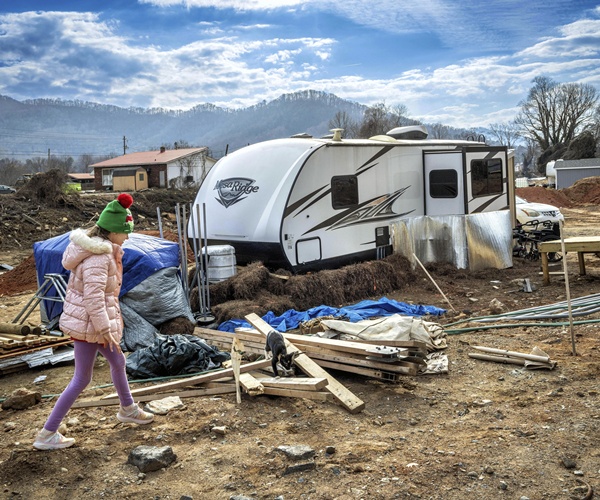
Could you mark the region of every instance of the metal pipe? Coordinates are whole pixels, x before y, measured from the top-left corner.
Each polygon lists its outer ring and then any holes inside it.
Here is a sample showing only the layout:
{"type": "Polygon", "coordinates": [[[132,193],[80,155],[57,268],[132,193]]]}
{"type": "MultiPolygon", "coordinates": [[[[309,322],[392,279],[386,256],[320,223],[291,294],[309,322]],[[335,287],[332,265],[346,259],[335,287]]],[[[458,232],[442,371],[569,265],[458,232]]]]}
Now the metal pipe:
{"type": "Polygon", "coordinates": [[[182,204],[182,231],[183,239],[184,259],[183,257],[184,267],[185,289],[188,305],[190,301],[190,289],[188,279],[188,246],[187,223],[187,219],[186,204],[182,204]]]}
{"type": "MultiPolygon", "coordinates": [[[[203,256],[200,256],[200,264],[199,287],[199,293],[201,296],[202,308],[200,312],[203,314],[203,318],[206,319],[206,313],[207,311],[205,297],[205,272],[203,264],[203,256]]],[[[196,221],[198,225],[198,239],[201,252],[206,252],[207,250],[202,248],[202,235],[200,217],[200,209],[198,204],[195,205],[196,211],[196,221]]]]}
{"type": "Polygon", "coordinates": [[[162,223],[160,207],[157,206],[157,218],[158,222],[159,234],[160,238],[163,238],[163,234],[162,223]]]}
{"type": "MultiPolygon", "coordinates": [[[[208,247],[207,236],[206,209],[206,205],[204,202],[202,205],[203,210],[203,214],[204,230],[205,245],[204,245],[206,249],[204,253],[205,263],[205,269],[209,268],[208,267],[208,247]]],[[[209,283],[208,277],[207,275],[206,284],[206,298],[207,310],[210,311],[210,306],[209,283]]]]}
{"type": "MultiPolygon", "coordinates": [[[[180,268],[183,269],[182,257],[183,253],[182,242],[180,214],[180,205],[178,202],[176,205],[176,222],[178,238],[178,243],[180,251],[179,253],[180,259],[180,268]]],[[[186,290],[186,286],[187,278],[184,280],[182,275],[182,286],[184,287],[184,291],[186,290]]]]}
{"type": "Polygon", "coordinates": [[[192,228],[193,245],[195,261],[195,269],[194,278],[192,282],[192,288],[195,280],[197,286],[198,292],[198,312],[201,313],[204,307],[203,302],[203,298],[200,293],[200,279],[198,278],[199,274],[200,266],[198,255],[198,248],[199,246],[197,238],[196,229],[197,217],[196,220],[192,220],[193,216],[193,203],[190,206],[190,220],[192,228]]]}

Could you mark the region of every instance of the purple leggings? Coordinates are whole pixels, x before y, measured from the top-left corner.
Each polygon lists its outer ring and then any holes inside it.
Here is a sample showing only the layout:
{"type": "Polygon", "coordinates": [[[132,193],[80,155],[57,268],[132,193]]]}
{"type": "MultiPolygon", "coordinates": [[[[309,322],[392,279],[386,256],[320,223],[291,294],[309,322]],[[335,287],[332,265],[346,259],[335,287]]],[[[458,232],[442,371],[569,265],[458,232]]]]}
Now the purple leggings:
{"type": "Polygon", "coordinates": [[[134,403],[126,376],[125,365],[125,355],[121,352],[111,351],[109,347],[94,343],[90,343],[74,340],[74,349],[75,370],[72,380],[58,399],[44,427],[47,431],[56,432],[63,419],[79,395],[88,385],[92,379],[94,364],[98,351],[106,358],[110,366],[111,377],[122,406],[128,406],[134,403]]]}

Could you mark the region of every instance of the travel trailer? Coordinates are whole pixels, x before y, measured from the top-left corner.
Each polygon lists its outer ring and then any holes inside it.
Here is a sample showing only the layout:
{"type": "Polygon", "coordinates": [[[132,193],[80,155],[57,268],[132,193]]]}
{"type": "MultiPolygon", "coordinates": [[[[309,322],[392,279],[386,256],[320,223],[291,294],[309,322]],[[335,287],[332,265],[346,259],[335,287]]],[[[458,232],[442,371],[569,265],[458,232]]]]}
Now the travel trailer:
{"type": "Polygon", "coordinates": [[[426,215],[463,215],[509,208],[508,152],[505,146],[488,146],[483,142],[460,140],[430,140],[423,126],[395,128],[387,134],[366,139],[342,139],[340,129],[336,129],[332,138],[313,138],[305,135],[263,142],[247,146],[220,159],[210,171],[200,188],[191,211],[188,232],[190,238],[201,238],[197,245],[232,245],[238,262],[242,264],[260,260],[275,270],[282,267],[298,272],[337,267],[357,261],[375,259],[391,253],[390,224],[398,219],[426,215]]]}

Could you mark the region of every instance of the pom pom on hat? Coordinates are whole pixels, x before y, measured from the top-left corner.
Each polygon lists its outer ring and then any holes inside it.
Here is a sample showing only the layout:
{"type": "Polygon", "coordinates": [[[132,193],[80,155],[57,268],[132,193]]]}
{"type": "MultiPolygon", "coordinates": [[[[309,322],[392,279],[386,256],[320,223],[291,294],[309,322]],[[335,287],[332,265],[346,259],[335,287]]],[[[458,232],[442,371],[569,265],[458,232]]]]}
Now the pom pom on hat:
{"type": "Polygon", "coordinates": [[[127,193],[123,193],[118,196],[116,200],[110,201],[100,215],[96,225],[110,232],[119,233],[124,233],[128,234],[132,232],[134,227],[133,218],[129,208],[133,203],[133,199],[131,195],[127,193]]]}
{"type": "Polygon", "coordinates": [[[128,209],[133,203],[133,199],[131,195],[127,193],[122,193],[117,197],[117,201],[126,209],[128,209]]]}

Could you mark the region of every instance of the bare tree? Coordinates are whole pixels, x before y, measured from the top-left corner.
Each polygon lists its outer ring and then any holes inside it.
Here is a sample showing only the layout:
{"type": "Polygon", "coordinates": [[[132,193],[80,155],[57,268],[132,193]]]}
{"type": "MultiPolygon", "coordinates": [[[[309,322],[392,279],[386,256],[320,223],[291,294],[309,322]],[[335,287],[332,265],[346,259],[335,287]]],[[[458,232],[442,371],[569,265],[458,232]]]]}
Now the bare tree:
{"type": "Polygon", "coordinates": [[[408,110],[406,106],[402,104],[398,104],[392,106],[388,108],[388,113],[389,115],[391,128],[407,125],[409,120],[407,118],[408,110]]]}
{"type": "Polygon", "coordinates": [[[567,144],[587,125],[593,120],[593,114],[599,98],[598,92],[592,85],[571,83],[559,84],[547,77],[537,77],[533,80],[534,86],[530,89],[527,99],[519,104],[521,109],[515,120],[516,125],[521,127],[523,135],[535,140],[543,151],[553,146],[567,144]]]}
{"type": "Polygon", "coordinates": [[[355,137],[358,129],[358,125],[357,124],[346,111],[338,111],[334,116],[328,123],[329,129],[340,128],[344,130],[343,136],[350,138],[355,137]]]}
{"type": "Polygon", "coordinates": [[[450,129],[449,127],[438,122],[430,125],[428,125],[428,130],[429,138],[434,139],[450,139],[450,129]]]}
{"type": "Polygon", "coordinates": [[[506,123],[499,123],[491,124],[490,128],[493,138],[502,145],[506,146],[510,149],[515,148],[516,142],[521,136],[518,125],[513,122],[508,122],[506,123]]]}
{"type": "Polygon", "coordinates": [[[536,160],[539,155],[539,146],[536,141],[530,138],[526,138],[526,149],[523,155],[523,160],[522,162],[523,166],[522,171],[523,175],[527,177],[531,177],[537,175],[536,166],[536,160]]]}

